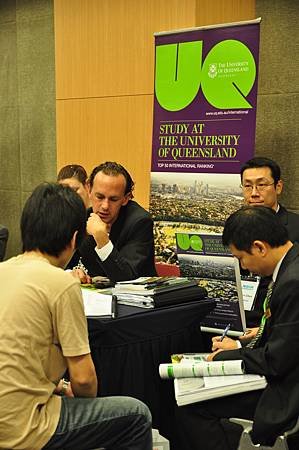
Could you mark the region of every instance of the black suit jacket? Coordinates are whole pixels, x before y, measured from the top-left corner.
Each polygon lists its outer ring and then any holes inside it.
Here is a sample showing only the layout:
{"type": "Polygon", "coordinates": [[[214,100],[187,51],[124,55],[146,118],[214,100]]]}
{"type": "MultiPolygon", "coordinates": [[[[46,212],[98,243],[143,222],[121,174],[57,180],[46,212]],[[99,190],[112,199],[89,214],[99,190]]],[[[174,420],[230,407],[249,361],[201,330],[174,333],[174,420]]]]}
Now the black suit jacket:
{"type": "Polygon", "coordinates": [[[296,243],[286,255],[279,270],[270,302],[271,317],[267,320],[263,335],[257,348],[251,349],[244,347],[238,350],[226,351],[219,353],[214,360],[237,359],[242,359],[245,364],[246,372],[266,375],[268,385],[263,392],[257,405],[254,418],[253,435],[253,440],[263,444],[268,443],[278,435],[293,425],[299,414],[299,244],[296,243]]]}
{"type": "Polygon", "coordinates": [[[281,205],[277,214],[282,224],[287,228],[289,236],[289,239],[293,242],[299,242],[299,215],[291,212],[287,211],[287,209],[281,205]]]}
{"type": "MultiPolygon", "coordinates": [[[[263,277],[260,281],[259,287],[257,292],[254,304],[253,310],[245,312],[246,317],[246,321],[247,327],[254,327],[259,325],[261,317],[263,313],[263,302],[266,295],[267,288],[271,277],[263,277]]],[[[292,242],[299,242],[299,215],[288,211],[281,204],[278,213],[277,211],[277,215],[281,222],[288,230],[289,238],[292,242]]]]}
{"type": "MultiPolygon", "coordinates": [[[[136,278],[140,276],[151,276],[156,275],[154,260],[154,251],[153,222],[149,213],[134,201],[129,201],[126,206],[121,207],[119,215],[116,221],[112,225],[109,237],[114,246],[113,250],[105,261],[102,262],[95,251],[96,243],[92,236],[87,236],[79,247],[75,255],[68,267],[73,267],[80,256],[84,265],[88,270],[89,275],[94,276],[101,275],[106,276],[113,281],[127,280],[136,278]]],[[[91,208],[88,213],[89,216],[91,208]]]]}

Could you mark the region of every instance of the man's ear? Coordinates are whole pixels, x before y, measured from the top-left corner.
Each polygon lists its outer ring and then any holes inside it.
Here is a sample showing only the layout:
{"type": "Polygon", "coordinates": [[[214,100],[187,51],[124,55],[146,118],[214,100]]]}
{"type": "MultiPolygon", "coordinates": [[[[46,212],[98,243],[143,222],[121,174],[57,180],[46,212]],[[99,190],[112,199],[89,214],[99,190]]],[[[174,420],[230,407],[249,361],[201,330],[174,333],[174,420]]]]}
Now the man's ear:
{"type": "Polygon", "coordinates": [[[122,206],[128,205],[127,204],[131,197],[131,192],[127,193],[124,197],[122,202],[122,206]]]}
{"type": "Polygon", "coordinates": [[[263,241],[259,240],[255,240],[252,245],[252,250],[255,250],[259,255],[264,256],[267,254],[268,250],[267,243],[266,243],[263,241]]]}
{"type": "Polygon", "coordinates": [[[283,189],[283,181],[281,180],[280,179],[277,183],[275,188],[276,190],[277,195],[280,195],[283,189]]]}
{"type": "Polygon", "coordinates": [[[70,244],[72,251],[76,251],[75,250],[77,246],[77,241],[76,243],[78,231],[76,230],[74,233],[72,238],[70,244]]]}

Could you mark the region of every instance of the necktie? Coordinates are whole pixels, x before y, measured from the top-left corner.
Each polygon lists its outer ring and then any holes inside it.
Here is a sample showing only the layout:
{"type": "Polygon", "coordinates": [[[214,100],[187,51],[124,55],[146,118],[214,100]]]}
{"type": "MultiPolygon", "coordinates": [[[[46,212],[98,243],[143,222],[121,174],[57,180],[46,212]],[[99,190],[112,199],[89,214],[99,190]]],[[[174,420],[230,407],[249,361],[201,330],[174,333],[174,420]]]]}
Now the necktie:
{"type": "Polygon", "coordinates": [[[263,309],[264,313],[261,319],[260,325],[258,331],[256,335],[246,346],[248,348],[254,348],[261,337],[263,333],[266,321],[268,316],[268,312],[269,304],[273,289],[273,287],[274,283],[272,279],[270,283],[269,283],[265,299],[264,298],[263,309]]]}

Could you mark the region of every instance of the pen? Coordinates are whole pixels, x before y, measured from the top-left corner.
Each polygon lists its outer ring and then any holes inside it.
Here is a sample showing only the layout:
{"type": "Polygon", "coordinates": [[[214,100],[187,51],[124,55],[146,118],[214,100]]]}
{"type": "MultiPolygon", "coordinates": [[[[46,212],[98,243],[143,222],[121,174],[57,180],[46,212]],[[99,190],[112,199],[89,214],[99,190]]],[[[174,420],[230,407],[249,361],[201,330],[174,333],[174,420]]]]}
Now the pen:
{"type": "Polygon", "coordinates": [[[111,316],[112,318],[116,318],[117,316],[117,297],[116,295],[112,295],[111,312],[111,316]]]}
{"type": "Polygon", "coordinates": [[[224,330],[221,336],[220,341],[223,341],[224,338],[227,334],[231,326],[231,324],[229,323],[224,330]]]}

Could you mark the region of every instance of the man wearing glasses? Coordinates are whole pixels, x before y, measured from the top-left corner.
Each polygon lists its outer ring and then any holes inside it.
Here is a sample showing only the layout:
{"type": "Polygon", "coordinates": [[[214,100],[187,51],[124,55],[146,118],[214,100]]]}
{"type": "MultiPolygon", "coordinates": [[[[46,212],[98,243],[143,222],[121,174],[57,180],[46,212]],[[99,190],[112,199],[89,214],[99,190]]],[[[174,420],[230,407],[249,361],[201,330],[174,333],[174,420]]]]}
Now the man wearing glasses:
{"type": "Polygon", "coordinates": [[[283,188],[283,182],[280,178],[281,176],[281,172],[280,168],[276,162],[266,157],[256,157],[246,162],[241,168],[241,185],[243,192],[244,199],[246,204],[252,206],[266,206],[275,210],[282,224],[287,228],[291,242],[299,241],[299,215],[288,211],[282,205],[278,203],[278,197],[281,193],[283,188]]]}

